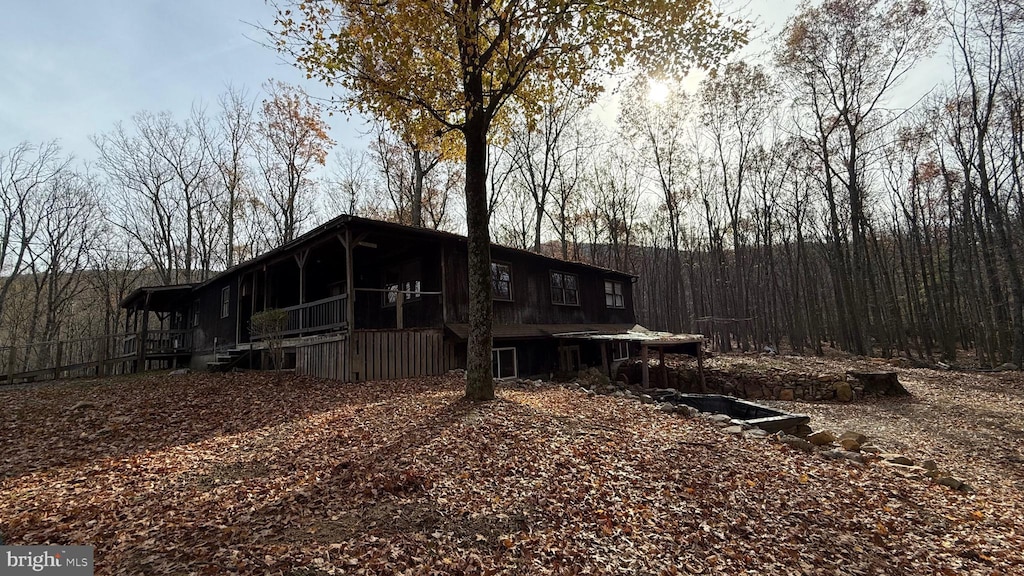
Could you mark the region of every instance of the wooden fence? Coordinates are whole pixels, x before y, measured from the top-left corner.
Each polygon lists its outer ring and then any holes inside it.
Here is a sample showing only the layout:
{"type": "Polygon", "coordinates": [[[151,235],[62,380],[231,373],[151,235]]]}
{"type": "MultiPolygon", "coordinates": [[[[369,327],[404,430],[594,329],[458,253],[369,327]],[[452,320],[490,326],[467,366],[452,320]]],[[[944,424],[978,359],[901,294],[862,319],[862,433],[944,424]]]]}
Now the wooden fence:
{"type": "Polygon", "coordinates": [[[345,336],[338,336],[302,343],[296,347],[296,373],[340,380],[363,381],[384,380],[439,375],[459,366],[454,346],[444,340],[443,331],[436,329],[406,329],[402,330],[354,330],[351,341],[345,336]],[[351,366],[346,365],[351,351],[351,366]]]}
{"type": "Polygon", "coordinates": [[[134,334],[118,334],[107,336],[69,340],[41,342],[0,347],[0,383],[11,383],[34,380],[122,373],[129,370],[125,350],[133,347],[134,334]]]}

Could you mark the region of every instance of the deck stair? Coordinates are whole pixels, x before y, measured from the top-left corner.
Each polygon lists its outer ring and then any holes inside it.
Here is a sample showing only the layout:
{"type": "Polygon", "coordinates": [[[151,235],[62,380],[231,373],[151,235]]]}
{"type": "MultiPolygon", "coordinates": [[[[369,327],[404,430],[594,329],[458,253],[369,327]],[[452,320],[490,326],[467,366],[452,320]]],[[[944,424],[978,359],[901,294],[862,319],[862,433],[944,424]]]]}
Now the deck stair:
{"type": "Polygon", "coordinates": [[[207,370],[214,372],[226,372],[237,366],[240,361],[248,357],[250,350],[247,348],[234,348],[216,352],[216,359],[207,363],[207,370]]]}

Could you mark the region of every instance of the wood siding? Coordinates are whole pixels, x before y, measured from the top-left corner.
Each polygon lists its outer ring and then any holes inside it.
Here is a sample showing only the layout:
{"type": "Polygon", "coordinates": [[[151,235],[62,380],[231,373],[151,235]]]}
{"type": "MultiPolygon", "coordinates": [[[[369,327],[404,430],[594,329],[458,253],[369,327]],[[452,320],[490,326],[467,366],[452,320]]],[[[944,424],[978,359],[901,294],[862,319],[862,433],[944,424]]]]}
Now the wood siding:
{"type": "Polygon", "coordinates": [[[347,335],[341,335],[315,340],[296,347],[296,373],[321,378],[344,381],[347,376],[347,362],[348,358],[347,349],[347,335]]]}
{"type": "Polygon", "coordinates": [[[313,340],[296,346],[296,371],[300,374],[345,381],[348,370],[346,363],[351,352],[351,381],[373,381],[439,375],[459,366],[454,345],[444,340],[442,331],[435,329],[407,329],[403,330],[358,330],[353,333],[351,341],[345,336],[313,340]]]}
{"type": "MultiPolygon", "coordinates": [[[[213,350],[215,342],[218,349],[230,348],[238,342],[236,331],[238,320],[238,277],[234,275],[228,275],[194,291],[193,299],[199,299],[199,325],[193,329],[193,351],[206,351],[213,350]],[[229,289],[230,299],[227,317],[221,319],[221,302],[222,290],[225,286],[229,289]]],[[[185,319],[191,324],[191,313],[185,319]]],[[[250,319],[244,318],[245,323],[250,319]]]]}
{"type": "MultiPolygon", "coordinates": [[[[538,257],[531,254],[494,247],[491,260],[510,264],[512,276],[512,301],[494,300],[494,324],[574,324],[589,323],[612,324],[635,324],[631,278],[624,274],[596,269],[588,266],[538,257]],[[552,303],[550,276],[552,271],[576,274],[579,282],[579,305],[562,305],[552,303]],[[624,308],[608,308],[605,303],[604,280],[621,281],[623,288],[624,308]]],[[[464,245],[452,243],[446,251],[446,273],[445,292],[449,323],[468,323],[468,298],[467,255],[464,245]]]]}

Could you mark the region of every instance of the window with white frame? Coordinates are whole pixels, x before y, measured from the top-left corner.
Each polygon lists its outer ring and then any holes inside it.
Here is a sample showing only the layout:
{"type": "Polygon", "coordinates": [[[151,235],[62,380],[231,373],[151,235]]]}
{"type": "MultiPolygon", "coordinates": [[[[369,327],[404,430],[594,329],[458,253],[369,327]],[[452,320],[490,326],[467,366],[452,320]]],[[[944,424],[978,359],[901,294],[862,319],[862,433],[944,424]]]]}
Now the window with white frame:
{"type": "Polygon", "coordinates": [[[492,349],[492,374],[495,379],[505,379],[518,377],[516,348],[512,347],[507,347],[503,348],[496,348],[492,349]]]}
{"type": "Polygon", "coordinates": [[[568,273],[552,271],[550,273],[552,301],[555,304],[578,306],[579,302],[578,279],[577,275],[568,273]]]}
{"type": "Polygon", "coordinates": [[[612,343],[612,360],[615,361],[625,360],[629,358],[629,342],[625,340],[614,340],[612,343]]]}
{"type": "Polygon", "coordinates": [[[230,314],[230,287],[224,287],[221,292],[221,299],[220,318],[227,318],[230,314]]]}
{"type": "Polygon", "coordinates": [[[604,280],[606,307],[611,308],[624,308],[623,283],[618,281],[604,280]]]}

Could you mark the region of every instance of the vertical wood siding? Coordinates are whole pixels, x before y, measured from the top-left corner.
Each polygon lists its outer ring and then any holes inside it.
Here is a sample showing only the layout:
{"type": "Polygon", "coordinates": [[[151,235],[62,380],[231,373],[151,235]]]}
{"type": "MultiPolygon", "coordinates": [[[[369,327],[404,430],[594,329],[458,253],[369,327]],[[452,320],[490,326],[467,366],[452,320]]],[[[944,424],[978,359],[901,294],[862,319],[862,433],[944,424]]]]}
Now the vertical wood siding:
{"type": "Polygon", "coordinates": [[[454,345],[445,341],[441,330],[434,329],[408,330],[359,330],[354,332],[351,341],[345,336],[316,340],[296,346],[296,372],[301,374],[344,381],[347,372],[348,346],[352,348],[351,380],[356,381],[373,381],[439,375],[458,367],[454,345]]]}

